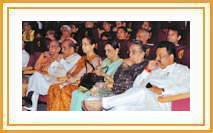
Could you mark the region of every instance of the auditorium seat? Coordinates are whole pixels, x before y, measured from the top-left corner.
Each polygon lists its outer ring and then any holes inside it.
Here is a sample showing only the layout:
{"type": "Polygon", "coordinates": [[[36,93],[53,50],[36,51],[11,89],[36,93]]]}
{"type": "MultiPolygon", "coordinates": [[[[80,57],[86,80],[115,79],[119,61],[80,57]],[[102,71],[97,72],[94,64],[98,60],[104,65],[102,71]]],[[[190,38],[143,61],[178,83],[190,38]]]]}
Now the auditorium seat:
{"type": "MultiPolygon", "coordinates": [[[[178,47],[177,48],[177,57],[176,62],[181,64],[186,65],[190,68],[190,47],[188,46],[180,46],[178,47]]],[[[190,111],[190,98],[185,98],[187,99],[175,100],[177,101],[172,101],[172,111],[190,111]]]]}

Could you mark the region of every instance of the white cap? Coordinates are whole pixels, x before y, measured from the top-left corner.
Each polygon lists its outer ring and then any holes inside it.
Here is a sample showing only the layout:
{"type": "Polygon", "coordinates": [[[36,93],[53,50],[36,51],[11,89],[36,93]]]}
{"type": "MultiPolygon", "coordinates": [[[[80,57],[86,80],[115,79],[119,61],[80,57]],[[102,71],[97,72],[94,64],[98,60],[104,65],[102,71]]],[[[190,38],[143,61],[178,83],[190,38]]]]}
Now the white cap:
{"type": "Polygon", "coordinates": [[[71,27],[68,25],[63,25],[60,29],[62,32],[63,27],[66,27],[67,29],[67,30],[71,31],[71,27]]]}

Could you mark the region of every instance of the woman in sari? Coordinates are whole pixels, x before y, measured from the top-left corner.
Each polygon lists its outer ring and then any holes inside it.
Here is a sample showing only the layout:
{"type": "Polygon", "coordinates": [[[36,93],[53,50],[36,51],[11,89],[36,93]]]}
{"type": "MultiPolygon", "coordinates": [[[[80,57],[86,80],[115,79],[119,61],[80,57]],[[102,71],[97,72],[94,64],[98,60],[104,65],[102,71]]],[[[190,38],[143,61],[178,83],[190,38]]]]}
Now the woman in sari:
{"type": "MultiPolygon", "coordinates": [[[[115,41],[110,41],[106,43],[105,48],[107,58],[99,65],[97,70],[93,72],[100,76],[103,76],[104,78],[105,83],[108,83],[108,79],[109,80],[113,79],[114,74],[120,65],[122,64],[123,60],[119,58],[118,54],[119,52],[119,46],[117,42],[115,41]]],[[[90,95],[91,90],[89,90],[86,88],[82,86],[80,86],[78,90],[73,91],[72,96],[71,104],[70,107],[70,111],[82,111],[82,107],[81,104],[83,100],[89,97],[90,95]],[[82,91],[83,90],[85,91],[82,91]]],[[[104,82],[99,82],[100,84],[104,82]]]]}
{"type": "MultiPolygon", "coordinates": [[[[142,73],[145,68],[148,64],[149,60],[145,59],[146,54],[146,50],[141,41],[134,41],[129,50],[129,54],[130,58],[126,59],[123,60],[123,63],[118,69],[114,75],[114,79],[108,80],[113,82],[110,83],[113,83],[113,87],[111,88],[111,92],[115,95],[122,94],[133,86],[133,83],[137,76],[142,73]]],[[[99,106],[100,100],[105,97],[102,97],[93,96],[86,99],[82,102],[83,106],[86,111],[89,110],[101,110],[101,107],[99,106]],[[89,101],[88,103],[86,102],[89,101]]]]}
{"type": "Polygon", "coordinates": [[[101,60],[101,58],[97,55],[96,55],[94,51],[95,45],[96,43],[94,39],[90,37],[86,37],[82,39],[82,47],[83,51],[86,55],[81,57],[81,58],[72,69],[67,72],[67,81],[64,83],[60,83],[52,85],[50,87],[48,91],[47,110],[48,111],[69,111],[70,109],[70,105],[72,94],[73,91],[77,89],[78,89],[78,85],[79,81],[84,74],[87,73],[91,72],[93,69],[90,65],[86,64],[85,65],[85,60],[88,60],[95,68],[100,64],[101,60]]]}

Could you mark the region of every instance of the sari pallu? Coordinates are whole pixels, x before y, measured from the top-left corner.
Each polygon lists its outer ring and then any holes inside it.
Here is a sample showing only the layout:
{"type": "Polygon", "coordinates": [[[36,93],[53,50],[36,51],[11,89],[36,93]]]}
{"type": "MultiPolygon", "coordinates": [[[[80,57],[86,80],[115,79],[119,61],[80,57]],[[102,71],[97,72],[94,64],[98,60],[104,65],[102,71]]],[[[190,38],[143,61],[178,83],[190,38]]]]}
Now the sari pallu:
{"type": "MultiPolygon", "coordinates": [[[[72,99],[70,105],[70,111],[82,111],[82,107],[81,105],[82,101],[91,96],[90,95],[91,90],[85,90],[87,89],[83,87],[79,87],[77,90],[73,91],[72,95],[72,99]]],[[[101,68],[103,72],[107,72],[105,73],[111,77],[115,76],[114,75],[114,74],[118,68],[123,62],[123,60],[119,59],[119,60],[112,63],[110,59],[106,58],[108,59],[106,59],[100,64],[99,68],[101,68]]],[[[106,79],[105,81],[107,82],[106,79]]]]}
{"type": "MultiPolygon", "coordinates": [[[[47,109],[47,111],[69,111],[72,94],[73,91],[78,89],[78,85],[77,84],[59,83],[57,84],[55,84],[51,85],[48,91],[47,109]]],[[[101,60],[102,59],[98,56],[96,55],[90,56],[92,57],[83,56],[76,64],[67,74],[73,77],[76,77],[83,76],[84,73],[86,73],[85,60],[86,59],[90,61],[93,65],[95,67],[96,67],[100,64],[101,60]]],[[[92,67],[91,66],[87,64],[87,68],[88,72],[92,71],[92,67]]]]}

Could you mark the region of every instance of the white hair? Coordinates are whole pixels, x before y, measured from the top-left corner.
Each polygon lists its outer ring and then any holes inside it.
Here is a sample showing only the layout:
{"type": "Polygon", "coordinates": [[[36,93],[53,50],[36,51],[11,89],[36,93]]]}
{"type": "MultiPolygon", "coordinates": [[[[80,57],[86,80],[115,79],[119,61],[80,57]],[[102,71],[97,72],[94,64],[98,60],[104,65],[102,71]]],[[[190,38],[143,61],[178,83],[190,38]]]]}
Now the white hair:
{"type": "Polygon", "coordinates": [[[63,27],[67,28],[67,30],[71,31],[71,27],[68,25],[63,25],[60,29],[62,32],[63,27]]]}

